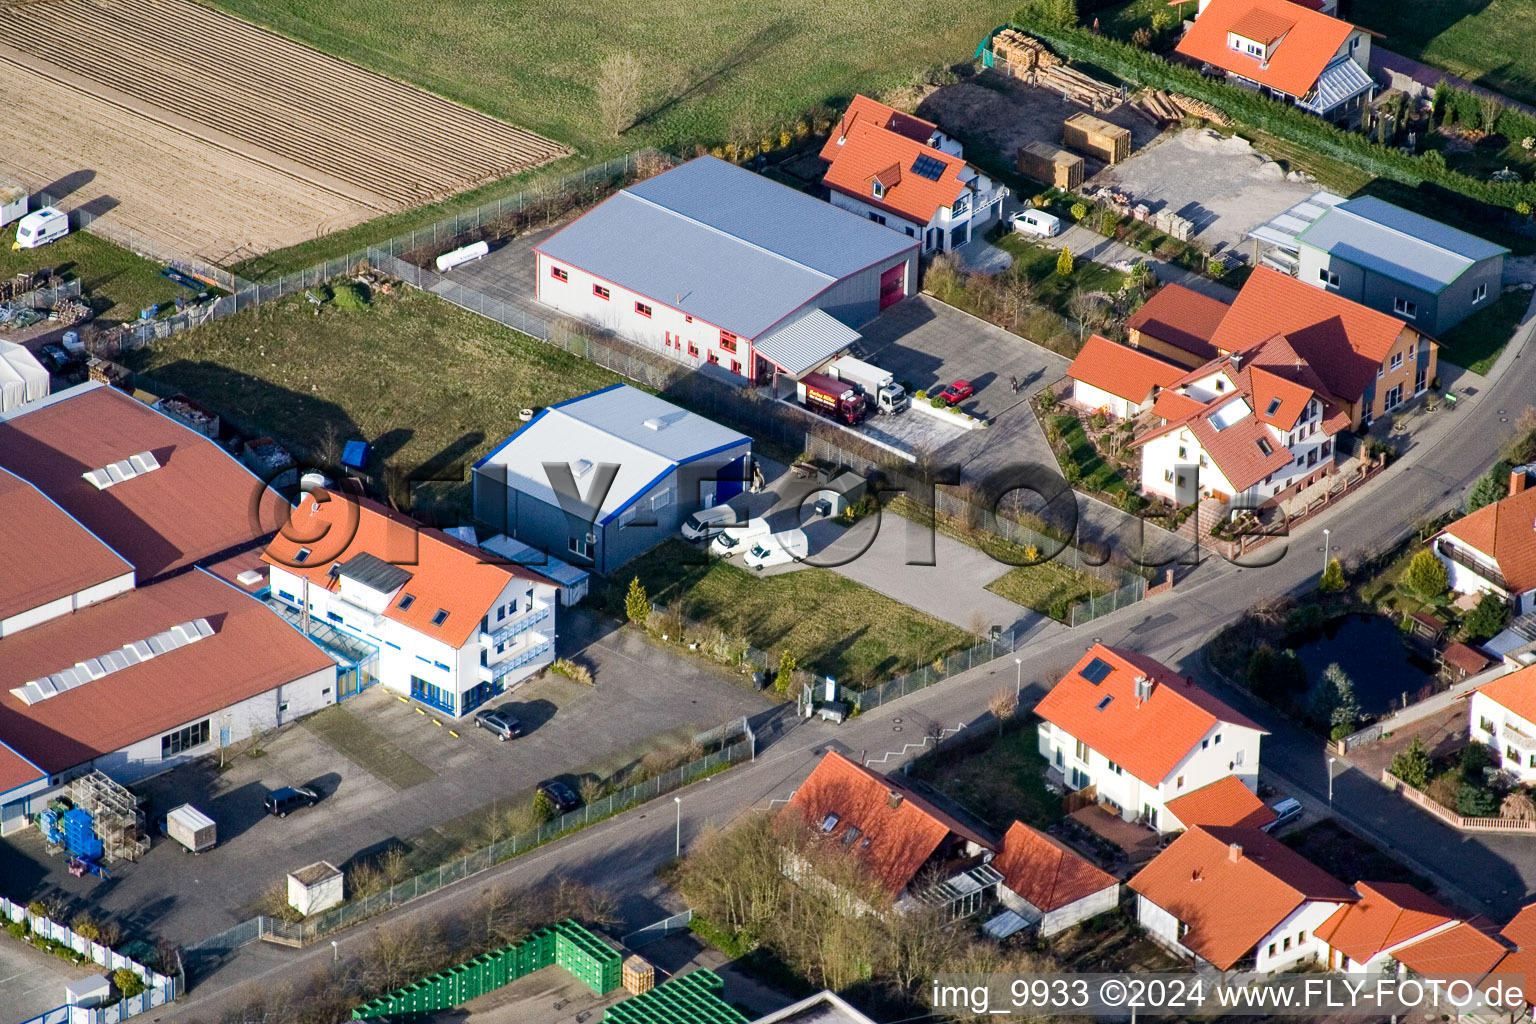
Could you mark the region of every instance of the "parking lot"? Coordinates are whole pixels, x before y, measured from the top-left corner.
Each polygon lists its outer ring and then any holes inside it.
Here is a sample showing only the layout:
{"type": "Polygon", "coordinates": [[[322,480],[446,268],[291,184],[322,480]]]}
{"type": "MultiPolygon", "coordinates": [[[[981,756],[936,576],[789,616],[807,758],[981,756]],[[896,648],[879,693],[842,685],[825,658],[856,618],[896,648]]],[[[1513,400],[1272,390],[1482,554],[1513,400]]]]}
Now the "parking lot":
{"type": "Polygon", "coordinates": [[[16,1024],[65,1004],[65,985],[71,981],[101,973],[101,969],[93,965],[77,968],[30,946],[6,937],[0,944],[0,1024],[16,1024]]]}
{"type": "Polygon", "coordinates": [[[656,749],[685,747],[693,734],[769,707],[770,702],[701,662],[656,648],[610,621],[580,613],[561,623],[561,651],[593,669],[593,687],[549,673],[499,700],[523,722],[525,736],[505,744],[467,722],[437,719],[378,687],[261,740],[262,756],[237,755],[221,770],[215,756],[155,778],[136,788],[149,796],[154,816],[189,801],[218,822],[219,846],[196,857],[161,839],[138,864],[113,865],[111,880],[73,879],[59,859],[49,859],[39,834],[31,829],[0,842],[0,874],[12,899],[29,899],[49,891],[122,921],[125,934],[192,942],[249,917],[263,894],[286,873],[321,859],[338,865],[399,845],[413,871],[452,856],[467,843],[482,844],[481,830],[490,810],[528,805],[537,782],[556,776],[576,789],[584,778],[608,776],[656,749]],[[280,819],[265,815],[261,804],[267,789],[306,784],[319,792],[320,803],[280,819]]]}

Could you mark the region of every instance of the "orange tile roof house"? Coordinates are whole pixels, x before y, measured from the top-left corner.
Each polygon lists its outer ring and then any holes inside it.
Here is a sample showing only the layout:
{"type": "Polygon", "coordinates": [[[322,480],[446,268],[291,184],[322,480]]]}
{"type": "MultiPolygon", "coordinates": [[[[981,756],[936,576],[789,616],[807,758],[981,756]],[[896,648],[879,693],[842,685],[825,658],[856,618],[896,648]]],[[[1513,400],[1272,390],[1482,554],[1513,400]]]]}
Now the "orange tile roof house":
{"type": "Polygon", "coordinates": [[[1196,826],[1183,833],[1126,884],[1138,897],[1138,920],[1155,940],[1177,953],[1225,970],[1236,968],[1264,972],[1286,969],[1318,958],[1322,946],[1314,932],[1325,921],[1358,898],[1351,889],[1263,831],[1253,828],[1196,826]]]}
{"type": "Polygon", "coordinates": [[[1501,767],[1523,783],[1536,782],[1536,665],[1529,665],[1485,683],[1473,691],[1468,702],[1469,735],[1471,739],[1487,744],[1496,752],[1501,767]]]}
{"type": "Polygon", "coordinates": [[[308,605],[309,618],[376,652],[375,678],[389,690],[411,697],[449,715],[462,716],[523,681],[553,660],[558,585],[539,573],[497,557],[364,498],[316,489],[301,496],[289,522],[264,551],[273,596],[300,617],[308,605]]]}
{"type": "Polygon", "coordinates": [[[1337,124],[1355,123],[1376,89],[1369,74],[1370,36],[1350,24],[1288,0],[1201,0],[1196,17],[1176,48],[1187,58],[1225,71],[1229,79],[1251,84],[1264,94],[1299,107],[1337,124]]]}
{"type": "Polygon", "coordinates": [[[1169,801],[1166,809],[1176,822],[1186,828],[1198,825],[1261,828],[1276,820],[1276,814],[1236,776],[1229,776],[1169,801]]]}
{"type": "Polygon", "coordinates": [[[1128,342],[1132,347],[1142,349],[1189,369],[1193,369],[1224,353],[1216,348],[1212,339],[1230,308],[1226,303],[1171,282],[1158,290],[1127,320],[1128,342]]]}
{"type": "Polygon", "coordinates": [[[984,864],[994,843],[918,794],[897,776],[882,775],[834,751],[827,753],[793,795],[779,817],[787,823],[802,824],[824,842],[861,859],[893,898],[924,899],[927,887],[939,882],[951,882],[961,901],[974,900],[976,910],[986,889],[997,882],[999,875],[984,864]]]}
{"type": "Polygon", "coordinates": [[[1323,948],[1320,961],[1329,968],[1350,973],[1399,972],[1398,963],[1420,977],[1482,977],[1502,959],[1508,948],[1489,933],[1493,927],[1482,918],[1466,918],[1408,884],[1393,882],[1356,882],[1359,901],[1341,908],[1315,929],[1316,939],[1323,948]]]}
{"type": "Polygon", "coordinates": [[[1267,731],[1193,682],[1144,655],[1096,644],[1052,689],[1033,710],[1044,720],[1039,730],[1039,750],[1065,786],[1078,791],[1092,787],[1100,803],[1114,806],[1126,820],[1139,820],[1164,833],[1183,827],[1167,810],[1169,802],[1233,775],[1249,788],[1257,788],[1260,739],[1267,731]]]}
{"type": "Polygon", "coordinates": [[[224,571],[242,555],[259,550],[283,500],[212,441],[121,393],[95,383],[60,391],[0,414],[0,515],[11,528],[0,534],[0,557],[11,570],[0,586],[0,834],[18,828],[51,796],[50,779],[98,768],[122,782],[148,777],[247,736],[256,728],[269,729],[336,701],[337,662],[249,592],[262,578],[224,571]]]}
{"type": "Polygon", "coordinates": [[[965,163],[961,146],[931,123],[861,95],[855,97],[819,154],[830,164],[823,178],[832,204],[920,240],[923,253],[948,251],[972,240],[1001,210],[1001,202],[1010,192],[965,163]]]}
{"type": "Polygon", "coordinates": [[[1158,392],[1183,375],[1182,368],[1154,355],[1122,345],[1095,334],[1091,336],[1067,370],[1066,376],[1072,381],[1071,401],[1088,410],[1103,410],[1117,419],[1129,419],[1151,407],[1158,392]]]}
{"type": "Polygon", "coordinates": [[[1036,927],[1039,938],[1046,938],[1098,914],[1116,910],[1119,900],[1119,884],[1116,878],[1095,866],[1060,841],[1021,822],[1015,821],[1004,837],[992,867],[1003,876],[998,888],[998,896],[1002,904],[1022,917],[1028,926],[1036,927]]]}
{"type": "Polygon", "coordinates": [[[1511,471],[1510,495],[1451,523],[1434,538],[1432,550],[1447,569],[1452,591],[1463,594],[1493,593],[1508,602],[1516,615],[1536,611],[1536,488],[1530,488],[1528,467],[1517,467],[1511,471]]]}

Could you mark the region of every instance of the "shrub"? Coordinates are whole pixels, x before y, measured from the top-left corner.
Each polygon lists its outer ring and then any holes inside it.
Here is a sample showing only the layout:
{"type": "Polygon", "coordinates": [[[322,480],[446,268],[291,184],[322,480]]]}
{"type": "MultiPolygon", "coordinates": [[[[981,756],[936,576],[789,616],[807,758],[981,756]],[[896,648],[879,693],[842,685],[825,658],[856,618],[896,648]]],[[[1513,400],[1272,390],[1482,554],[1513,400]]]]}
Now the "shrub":
{"type": "Polygon", "coordinates": [[[1040,393],[1039,400],[1041,408],[1048,412],[1054,410],[1058,404],[1058,398],[1053,388],[1048,388],[1040,393]]]}
{"type": "Polygon", "coordinates": [[[1348,585],[1339,559],[1331,557],[1319,582],[1319,590],[1324,593],[1336,593],[1344,590],[1348,585]]]}
{"type": "Polygon", "coordinates": [[[367,308],[370,300],[366,288],[354,282],[341,282],[332,288],[332,300],[338,309],[350,311],[359,311],[367,308]]]}
{"type": "Polygon", "coordinates": [[[1412,558],[1403,579],[1404,587],[1422,599],[1428,601],[1435,601],[1445,594],[1449,586],[1448,573],[1443,563],[1427,548],[1416,553],[1412,558]]]}
{"type": "Polygon", "coordinates": [[[1463,748],[1459,757],[1459,767],[1463,781],[1479,785],[1483,782],[1485,770],[1496,765],[1496,759],[1492,750],[1485,744],[1473,741],[1463,748]]]}
{"type": "Polygon", "coordinates": [[[1293,610],[1287,614],[1285,622],[1286,632],[1290,634],[1306,633],[1315,629],[1322,625],[1325,615],[1321,606],[1314,603],[1309,603],[1293,610]]]}
{"type": "Polygon", "coordinates": [[[126,968],[121,968],[113,972],[112,981],[122,998],[130,998],[140,994],[147,989],[142,979],[133,970],[126,968]]]}
{"type": "Polygon", "coordinates": [[[6,931],[13,937],[19,939],[25,939],[28,931],[28,924],[24,921],[19,922],[11,922],[6,925],[6,931]]]}
{"type": "Polygon", "coordinates": [[[774,686],[779,693],[788,693],[790,688],[794,673],[797,665],[795,657],[790,651],[786,650],[781,653],[774,686]]]}
{"type": "Polygon", "coordinates": [[[1497,817],[1500,801],[1499,795],[1486,788],[1468,783],[1464,783],[1457,789],[1456,802],[1456,809],[1459,814],[1468,817],[1497,817]]]}
{"type": "Polygon", "coordinates": [[[1066,481],[1070,484],[1074,484],[1080,481],[1082,477],[1082,470],[1080,465],[1076,461],[1069,458],[1067,462],[1063,464],[1062,469],[1063,475],[1066,481]]]}
{"type": "Polygon", "coordinates": [[[1070,212],[1075,221],[1081,221],[1088,216],[1089,209],[1085,203],[1077,202],[1072,205],[1070,212]]]}
{"type": "Polygon", "coordinates": [[[1501,500],[1508,495],[1508,485],[1512,467],[1501,459],[1483,476],[1478,479],[1469,493],[1465,510],[1470,513],[1501,500]]]}
{"type": "Polygon", "coordinates": [[[1070,276],[1074,271],[1074,259],[1069,247],[1063,247],[1059,254],[1056,265],[1056,272],[1058,276],[1066,277],[1070,276]]]}
{"type": "Polygon", "coordinates": [[[943,408],[947,404],[941,396],[935,395],[930,398],[929,403],[931,407],[936,409],[943,408]]]}
{"type": "Polygon", "coordinates": [[[1431,768],[1431,761],[1421,738],[1415,734],[1407,747],[1392,759],[1389,770],[1392,774],[1408,785],[1418,789],[1423,789],[1428,781],[1431,768]]]}
{"type": "Polygon", "coordinates": [[[593,685],[593,677],[590,669],[585,666],[565,658],[558,658],[550,666],[552,671],[585,685],[593,685]]]}
{"type": "Polygon", "coordinates": [[[1096,409],[1089,415],[1089,424],[1092,429],[1099,430],[1104,429],[1108,422],[1108,417],[1106,412],[1101,409],[1096,409]]]}
{"type": "Polygon", "coordinates": [[[1462,623],[1469,639],[1477,641],[1489,639],[1504,629],[1510,618],[1510,610],[1504,601],[1494,594],[1485,592],[1462,623]]]}
{"type": "Polygon", "coordinates": [[[546,823],[558,816],[558,810],[554,803],[542,790],[535,794],[533,805],[533,815],[536,822],[540,824],[546,823]]]}
{"type": "Polygon", "coordinates": [[[633,576],[625,597],[625,610],[628,621],[643,626],[648,619],[651,611],[650,602],[646,591],[637,576],[633,576]]]}

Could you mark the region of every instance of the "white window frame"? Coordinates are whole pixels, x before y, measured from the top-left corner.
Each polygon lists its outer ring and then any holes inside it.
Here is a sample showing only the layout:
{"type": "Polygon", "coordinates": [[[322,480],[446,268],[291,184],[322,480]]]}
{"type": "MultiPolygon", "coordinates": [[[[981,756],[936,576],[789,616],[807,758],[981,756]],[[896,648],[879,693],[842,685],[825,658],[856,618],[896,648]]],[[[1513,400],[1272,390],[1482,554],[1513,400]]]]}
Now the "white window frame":
{"type": "Polygon", "coordinates": [[[1477,304],[1485,300],[1488,292],[1488,288],[1486,283],[1482,283],[1477,285],[1473,293],[1472,304],[1477,304]]]}
{"type": "Polygon", "coordinates": [[[1338,287],[1340,283],[1339,275],[1325,268],[1319,268],[1319,280],[1330,287],[1338,287]]]}
{"type": "Polygon", "coordinates": [[[1399,297],[1394,297],[1394,312],[1398,315],[1413,319],[1417,319],[1417,303],[1411,300],[1404,299],[1399,297]]]}

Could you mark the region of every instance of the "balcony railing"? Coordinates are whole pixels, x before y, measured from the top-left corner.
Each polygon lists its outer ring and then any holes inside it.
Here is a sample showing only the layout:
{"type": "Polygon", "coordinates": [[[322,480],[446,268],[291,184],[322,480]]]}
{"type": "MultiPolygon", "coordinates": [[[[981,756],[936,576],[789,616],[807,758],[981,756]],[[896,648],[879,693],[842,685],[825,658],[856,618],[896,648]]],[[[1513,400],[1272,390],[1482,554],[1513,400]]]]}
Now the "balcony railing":
{"type": "Polygon", "coordinates": [[[514,619],[506,625],[492,632],[482,631],[479,638],[482,645],[491,646],[504,642],[534,626],[549,619],[552,613],[552,604],[545,602],[538,602],[531,610],[514,619]]]}
{"type": "Polygon", "coordinates": [[[538,641],[508,658],[491,666],[491,681],[495,681],[549,653],[552,649],[552,639],[540,638],[538,641]]]}
{"type": "Polygon", "coordinates": [[[1510,588],[1498,569],[1462,550],[1458,547],[1443,539],[1436,544],[1436,549],[1439,554],[1468,569],[1489,583],[1507,592],[1510,588]]]}

